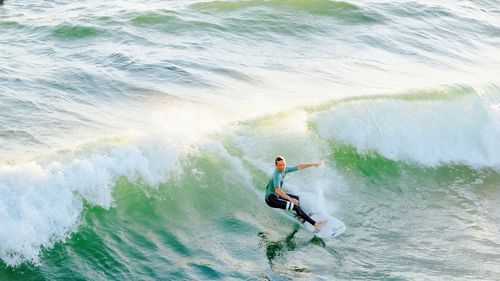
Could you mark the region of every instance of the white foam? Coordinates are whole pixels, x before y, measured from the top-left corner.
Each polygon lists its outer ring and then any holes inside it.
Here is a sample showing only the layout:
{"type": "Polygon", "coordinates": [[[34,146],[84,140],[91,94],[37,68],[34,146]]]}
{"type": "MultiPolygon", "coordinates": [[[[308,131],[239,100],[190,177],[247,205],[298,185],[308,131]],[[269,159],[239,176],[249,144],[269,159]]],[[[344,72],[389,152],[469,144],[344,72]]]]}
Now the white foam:
{"type": "Polygon", "coordinates": [[[16,265],[25,260],[37,261],[41,246],[50,247],[55,240],[63,238],[76,227],[75,222],[82,211],[82,201],[74,195],[71,189],[64,184],[63,175],[57,170],[45,169],[35,163],[28,163],[11,167],[1,167],[0,172],[0,220],[2,224],[0,231],[0,258],[9,265],[16,265]]]}
{"type": "Polygon", "coordinates": [[[38,263],[41,249],[52,247],[55,242],[63,241],[79,227],[84,202],[107,209],[113,206],[112,191],[118,177],[125,176],[133,181],[140,179],[150,186],[155,186],[178,174],[181,170],[179,160],[182,156],[195,150],[196,145],[206,141],[208,135],[217,131],[225,123],[211,110],[195,106],[177,105],[169,111],[156,112],[149,128],[145,128],[146,133],[141,132],[129,137],[127,142],[94,144],[78,148],[71,152],[69,159],[63,155],[52,156],[53,160],[47,159],[14,165],[0,165],[0,234],[0,257],[7,265],[15,266],[27,261],[38,263]]]}
{"type": "Polygon", "coordinates": [[[412,161],[428,166],[435,166],[445,164],[463,164],[475,167],[500,167],[500,112],[496,109],[500,103],[500,96],[495,89],[484,90],[480,89],[476,93],[454,98],[422,100],[384,99],[378,99],[355,101],[342,104],[325,113],[319,114],[316,119],[318,132],[322,139],[334,139],[343,143],[353,145],[361,153],[368,153],[374,151],[389,159],[401,161],[412,161]]]}

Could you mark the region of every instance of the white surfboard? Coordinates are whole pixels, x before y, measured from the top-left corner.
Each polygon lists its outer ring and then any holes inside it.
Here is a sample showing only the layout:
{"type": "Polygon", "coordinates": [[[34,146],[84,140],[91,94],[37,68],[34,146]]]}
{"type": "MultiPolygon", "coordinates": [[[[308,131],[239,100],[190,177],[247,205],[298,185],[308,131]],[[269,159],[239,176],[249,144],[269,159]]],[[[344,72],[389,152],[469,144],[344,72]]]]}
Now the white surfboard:
{"type": "Polygon", "coordinates": [[[318,230],[312,225],[307,222],[301,222],[297,220],[305,229],[311,232],[316,236],[320,238],[331,238],[336,237],[343,233],[346,228],[344,223],[338,219],[334,217],[325,214],[317,213],[309,213],[310,217],[317,222],[327,220],[327,223],[318,230]]]}

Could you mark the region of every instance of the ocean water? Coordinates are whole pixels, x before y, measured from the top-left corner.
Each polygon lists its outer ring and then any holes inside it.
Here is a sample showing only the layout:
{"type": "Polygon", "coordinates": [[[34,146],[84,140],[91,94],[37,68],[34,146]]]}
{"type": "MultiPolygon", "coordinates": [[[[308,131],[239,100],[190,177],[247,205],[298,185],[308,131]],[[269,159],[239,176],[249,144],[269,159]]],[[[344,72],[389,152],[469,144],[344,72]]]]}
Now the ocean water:
{"type": "Polygon", "coordinates": [[[500,11],[497,1],[331,1],[327,0],[155,1],[18,1],[0,1],[0,280],[498,280],[500,273],[500,11]],[[346,223],[347,231],[336,239],[321,240],[294,224],[281,212],[267,207],[262,197],[277,154],[285,156],[289,165],[326,159],[323,168],[311,168],[288,176],[285,190],[301,195],[303,208],[332,215],[346,223]]]}

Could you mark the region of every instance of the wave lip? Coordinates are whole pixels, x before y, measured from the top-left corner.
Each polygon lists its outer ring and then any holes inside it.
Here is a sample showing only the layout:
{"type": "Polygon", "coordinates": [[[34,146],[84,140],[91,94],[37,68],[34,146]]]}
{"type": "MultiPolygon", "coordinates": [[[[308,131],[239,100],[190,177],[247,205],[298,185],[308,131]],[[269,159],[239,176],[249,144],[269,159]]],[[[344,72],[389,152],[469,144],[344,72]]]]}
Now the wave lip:
{"type": "Polygon", "coordinates": [[[500,168],[500,117],[498,88],[494,88],[491,95],[478,93],[471,89],[465,96],[443,98],[439,93],[433,96],[426,95],[423,99],[405,98],[366,99],[344,103],[325,113],[319,114],[316,119],[319,136],[325,139],[333,140],[352,145],[361,153],[376,152],[389,159],[397,161],[408,161],[427,166],[432,166],[456,164],[463,164],[478,168],[492,167],[500,168]]]}

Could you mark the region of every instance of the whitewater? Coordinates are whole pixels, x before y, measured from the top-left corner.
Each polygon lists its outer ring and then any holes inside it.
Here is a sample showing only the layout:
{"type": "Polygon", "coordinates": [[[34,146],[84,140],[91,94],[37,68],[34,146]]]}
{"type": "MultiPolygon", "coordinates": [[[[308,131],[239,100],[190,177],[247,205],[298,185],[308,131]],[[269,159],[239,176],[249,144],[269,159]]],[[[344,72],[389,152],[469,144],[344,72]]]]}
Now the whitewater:
{"type": "Polygon", "coordinates": [[[500,12],[495,1],[331,1],[327,0],[153,1],[133,0],[98,3],[91,1],[18,2],[0,1],[0,280],[422,280],[496,280],[500,274],[500,75],[500,12]],[[346,223],[347,231],[336,239],[320,240],[291,222],[282,212],[266,207],[263,194],[277,154],[285,156],[289,165],[325,160],[326,166],[289,175],[285,190],[300,195],[303,209],[330,214],[346,223]]]}

